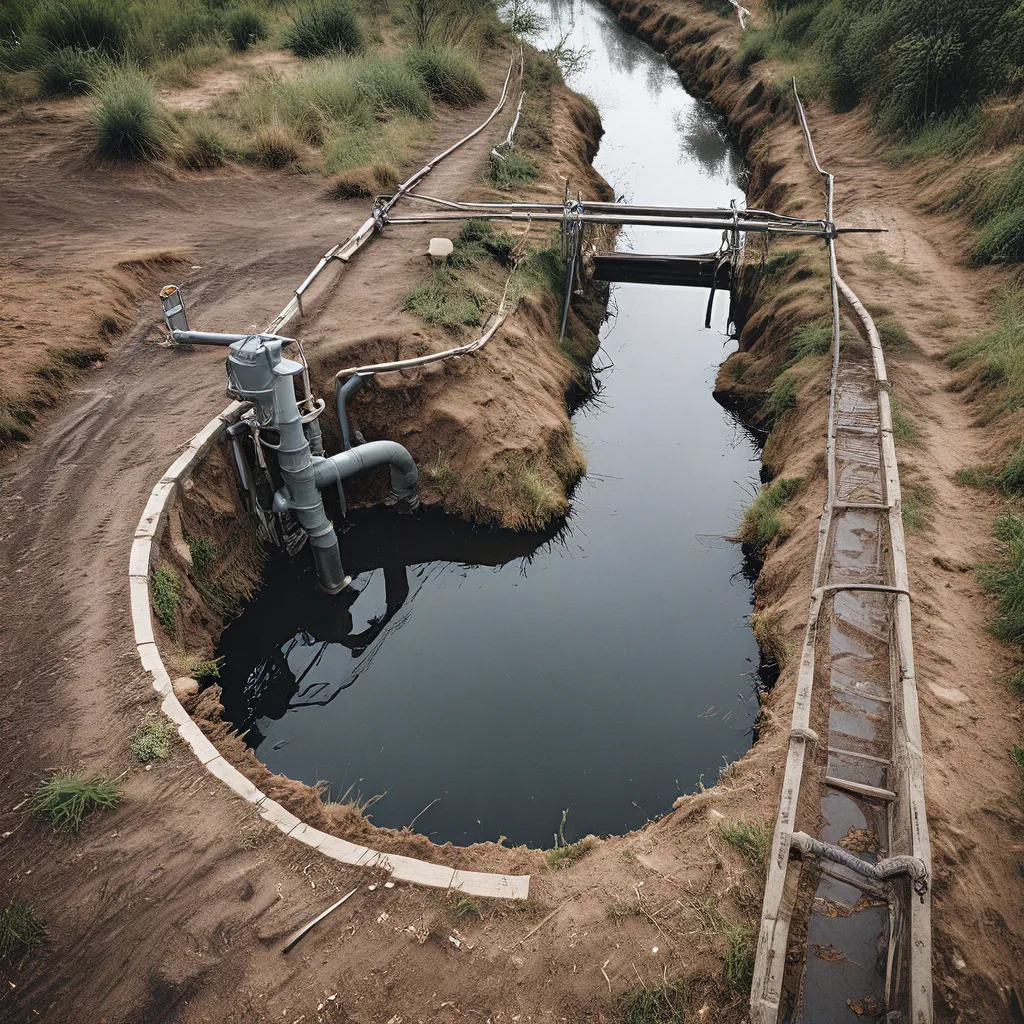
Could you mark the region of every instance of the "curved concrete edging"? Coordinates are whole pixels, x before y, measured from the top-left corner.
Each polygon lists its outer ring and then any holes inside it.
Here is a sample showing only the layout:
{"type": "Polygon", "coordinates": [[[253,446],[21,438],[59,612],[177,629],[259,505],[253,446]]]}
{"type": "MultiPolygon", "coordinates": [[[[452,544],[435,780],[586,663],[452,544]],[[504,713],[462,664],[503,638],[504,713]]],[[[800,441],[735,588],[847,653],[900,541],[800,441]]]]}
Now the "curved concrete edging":
{"type": "Polygon", "coordinates": [[[383,853],[360,846],[310,827],[265,794],[219,753],[177,699],[156,643],[151,616],[149,572],[166,525],[167,514],[177,496],[179,487],[186,482],[229,423],[237,419],[245,404],[234,402],[198,432],[154,487],[136,529],[129,561],[130,600],[135,641],[144,671],[151,676],[154,688],[162,698],[161,709],[177,726],[179,734],[206,770],[219,779],[241,798],[255,805],[260,816],[288,836],[341,863],[385,869],[397,880],[485,897],[525,900],[529,895],[530,877],[459,870],[405,856],[383,853]]]}

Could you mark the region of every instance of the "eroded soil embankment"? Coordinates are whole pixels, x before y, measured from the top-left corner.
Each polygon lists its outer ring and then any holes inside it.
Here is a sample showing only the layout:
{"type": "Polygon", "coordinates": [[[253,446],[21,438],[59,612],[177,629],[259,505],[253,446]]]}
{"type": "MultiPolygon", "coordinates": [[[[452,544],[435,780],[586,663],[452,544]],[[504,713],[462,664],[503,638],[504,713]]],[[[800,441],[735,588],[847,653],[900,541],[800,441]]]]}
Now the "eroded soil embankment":
{"type": "MultiPolygon", "coordinates": [[[[840,272],[877,317],[895,316],[906,326],[912,345],[886,350],[895,395],[910,425],[897,445],[906,504],[927,512],[907,525],[928,808],[934,859],[933,912],[936,1009],[938,1020],[1010,1020],[1012,987],[1020,985],[1019,963],[1024,962],[1024,895],[1020,882],[1023,822],[1019,776],[1007,754],[1019,731],[1020,711],[1006,689],[1010,658],[985,631],[990,608],[967,569],[993,555],[989,531],[998,500],[954,486],[955,470],[991,460],[1002,447],[998,431],[984,430],[950,389],[953,376],[940,359],[950,346],[990,320],[993,291],[1005,283],[997,270],[964,267],[971,234],[963,221],[921,213],[920,165],[892,168],[878,158],[882,146],[862,110],[840,116],[815,103],[809,112],[819,159],[836,176],[836,217],[841,223],[887,229],[883,236],[846,236],[838,246],[840,272]]],[[[828,312],[821,256],[804,245],[805,256],[768,255],[766,278],[741,336],[740,351],[723,365],[718,387],[748,407],[760,405],[774,425],[764,457],[772,476],[805,477],[797,507],[789,507],[794,534],[769,553],[755,592],[763,615],[777,615],[792,646],[798,641],[805,614],[807,569],[823,492],[826,360],[794,352],[794,330],[828,312]],[[776,403],[770,390],[780,371],[793,360],[791,399],[776,403]]],[[[823,204],[821,184],[809,166],[798,128],[766,64],[743,73],[735,61],[741,32],[734,16],[718,17],[694,3],[603,0],[626,26],[667,55],[689,88],[719,109],[746,154],[751,177],[748,204],[815,217],[823,204]]],[[[775,717],[787,723],[792,703],[791,672],[785,672],[764,710],[769,742],[775,717]]]]}

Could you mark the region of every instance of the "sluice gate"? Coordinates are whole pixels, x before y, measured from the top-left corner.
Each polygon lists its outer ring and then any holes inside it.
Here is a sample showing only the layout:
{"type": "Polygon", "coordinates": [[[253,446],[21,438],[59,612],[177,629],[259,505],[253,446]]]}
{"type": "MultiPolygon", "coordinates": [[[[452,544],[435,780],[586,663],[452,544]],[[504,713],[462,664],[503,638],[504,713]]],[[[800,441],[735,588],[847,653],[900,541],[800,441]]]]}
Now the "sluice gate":
{"type": "Polygon", "coordinates": [[[379,232],[415,224],[455,224],[472,219],[559,226],[566,269],[561,332],[586,265],[598,280],[704,287],[712,293],[733,283],[747,234],[819,237],[828,247],[833,313],[832,371],[828,438],[828,495],[820,526],[809,618],[799,673],[787,761],[766,886],[751,996],[751,1019],[758,1024],[832,1024],[855,1014],[896,1024],[931,1024],[930,911],[931,870],[910,624],[910,598],[887,378],[881,347],[872,320],[836,272],[835,239],[849,230],[833,223],[833,180],[817,163],[802,106],[796,101],[812,162],[826,182],[826,215],[820,220],[793,218],[761,210],[678,208],[584,201],[581,196],[547,204],[454,202],[413,192],[435,164],[489,124],[506,102],[514,60],[499,105],[481,127],[419,171],[392,195],[379,197],[368,220],[350,239],[327,252],[264,334],[214,335],[189,330],[179,289],[165,289],[165,313],[173,341],[229,345],[229,393],[250,403],[231,439],[245,499],[272,539],[294,552],[310,541],[322,589],[335,593],[346,585],[333,524],[325,514],[321,493],[335,491],[344,514],[343,478],[374,465],[391,465],[394,500],[414,508],[416,468],[402,446],[380,441],[374,451],[349,429],[344,399],[370,375],[411,370],[434,361],[467,356],[492,340],[513,307],[508,287],[478,339],[429,355],[338,371],[336,403],[345,449],[334,457],[324,454],[318,421],[326,403],[313,395],[301,345],[279,333],[303,311],[304,295],[327,266],[344,265],[379,232]],[[586,251],[587,229],[627,224],[718,231],[723,241],[715,253],[656,255],[586,251]],[[855,311],[868,347],[840,352],[840,292],[855,311]],[[394,214],[397,204],[417,201],[433,208],[423,213],[394,214]],[[299,358],[286,359],[282,350],[294,342],[299,358]]]}

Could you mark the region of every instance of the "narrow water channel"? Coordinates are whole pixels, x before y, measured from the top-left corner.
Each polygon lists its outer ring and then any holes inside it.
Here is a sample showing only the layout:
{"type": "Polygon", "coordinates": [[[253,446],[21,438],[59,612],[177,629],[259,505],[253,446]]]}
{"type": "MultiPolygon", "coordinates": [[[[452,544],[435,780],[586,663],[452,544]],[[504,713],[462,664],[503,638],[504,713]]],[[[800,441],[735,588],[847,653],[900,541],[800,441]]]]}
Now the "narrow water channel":
{"type": "MultiPolygon", "coordinates": [[[[386,794],[370,810],[375,823],[392,828],[410,824],[439,843],[507,839],[546,848],[567,809],[566,836],[621,833],[667,811],[676,797],[717,780],[721,768],[749,748],[757,709],[758,650],[745,620],[753,600],[739,549],[719,538],[732,529],[758,478],[758,453],[752,439],[711,396],[716,368],[734,344],[725,335],[727,297],[717,300],[713,329],[703,329],[706,293],[645,285],[614,285],[598,363],[606,365],[600,397],[573,419],[590,466],[564,525],[540,535],[478,529],[431,509],[416,519],[377,509],[358,513],[342,540],[346,569],[356,575],[353,587],[337,598],[317,594],[307,558],[272,557],[263,589],[222,637],[225,714],[273,771],[307,782],[326,780],[333,796],[386,794]]],[[[617,193],[637,202],[711,207],[742,199],[741,162],[710,112],[686,93],[666,61],[625,31],[593,0],[539,3],[549,22],[539,43],[585,49],[590,56],[569,83],[596,101],[606,132],[595,164],[617,193]]],[[[625,231],[618,246],[646,252],[703,252],[718,247],[711,233],[642,228],[625,231]]]]}

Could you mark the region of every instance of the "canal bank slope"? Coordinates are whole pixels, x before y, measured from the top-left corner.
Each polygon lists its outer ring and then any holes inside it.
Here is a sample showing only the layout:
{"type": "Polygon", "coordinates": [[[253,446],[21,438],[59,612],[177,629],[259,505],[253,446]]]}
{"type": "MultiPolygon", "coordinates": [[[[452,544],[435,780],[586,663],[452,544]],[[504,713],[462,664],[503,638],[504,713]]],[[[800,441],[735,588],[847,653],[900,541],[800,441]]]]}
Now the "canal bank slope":
{"type": "MultiPolygon", "coordinates": [[[[1000,503],[992,496],[956,486],[952,476],[963,467],[990,461],[1001,440],[978,427],[969,409],[951,390],[954,375],[940,359],[951,346],[989,323],[992,292],[1006,280],[992,269],[967,269],[962,259],[971,244],[963,222],[919,212],[920,166],[892,167],[878,159],[882,148],[861,110],[840,116],[815,103],[809,114],[820,161],[836,178],[836,217],[843,224],[886,229],[885,236],[845,236],[838,245],[839,270],[871,310],[903,321],[912,344],[886,349],[890,376],[909,427],[897,448],[908,501],[924,511],[920,527],[908,538],[929,819],[934,855],[933,925],[937,1020],[1011,1020],[1010,997],[1024,954],[1024,892],[1020,881],[1023,829],[1019,773],[1007,754],[1019,736],[1021,713],[1004,684],[1011,673],[1010,658],[985,630],[991,610],[968,568],[993,556],[990,527],[1000,503]]],[[[814,217],[822,207],[821,183],[810,167],[785,89],[775,87],[764,64],[743,72],[737,60],[741,31],[737,18],[710,12],[697,3],[603,0],[625,26],[668,56],[689,88],[720,110],[747,157],[750,170],[749,204],[814,217]]],[[[811,253],[802,278],[787,272],[755,300],[736,355],[723,366],[718,389],[776,424],[764,452],[771,476],[800,477],[821,496],[827,368],[802,361],[795,371],[794,411],[769,413],[774,383],[791,362],[794,331],[827,313],[811,253]]],[[[779,616],[791,645],[797,645],[807,591],[804,567],[815,537],[799,527],[783,545],[769,551],[757,589],[759,612],[779,616]]],[[[792,670],[784,673],[770,701],[764,736],[788,726],[792,670]]],[[[791,513],[805,523],[817,518],[819,498],[791,513]]]]}

